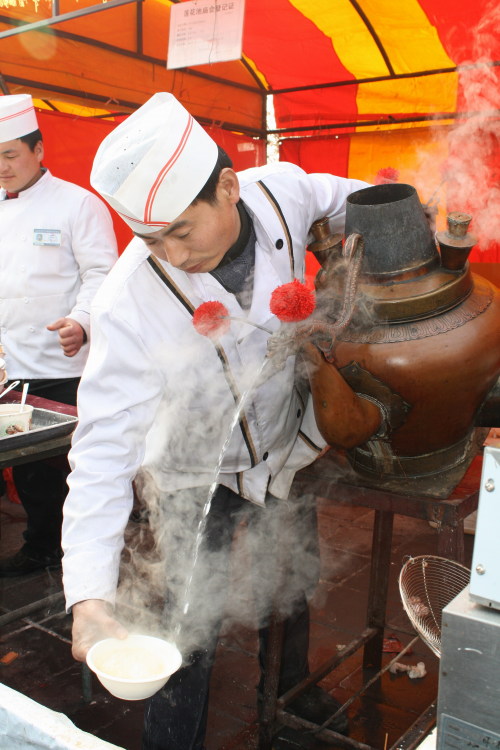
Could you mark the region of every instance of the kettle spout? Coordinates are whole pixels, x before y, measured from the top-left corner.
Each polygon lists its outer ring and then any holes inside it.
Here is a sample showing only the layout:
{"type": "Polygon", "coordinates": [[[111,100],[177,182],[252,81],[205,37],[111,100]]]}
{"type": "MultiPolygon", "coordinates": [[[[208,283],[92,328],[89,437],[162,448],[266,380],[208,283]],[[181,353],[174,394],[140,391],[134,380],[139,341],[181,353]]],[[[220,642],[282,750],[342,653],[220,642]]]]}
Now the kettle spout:
{"type": "Polygon", "coordinates": [[[500,427],[500,376],[488,394],[480,408],[476,416],[475,423],[478,427],[500,427]]]}

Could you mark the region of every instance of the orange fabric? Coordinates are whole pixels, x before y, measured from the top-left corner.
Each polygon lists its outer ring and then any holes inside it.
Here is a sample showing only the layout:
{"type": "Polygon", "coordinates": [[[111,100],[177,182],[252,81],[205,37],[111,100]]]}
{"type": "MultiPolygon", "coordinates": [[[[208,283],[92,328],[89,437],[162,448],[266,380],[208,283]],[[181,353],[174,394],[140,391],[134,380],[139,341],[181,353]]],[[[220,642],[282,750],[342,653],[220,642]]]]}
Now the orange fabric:
{"type": "MultiPolygon", "coordinates": [[[[414,180],[424,199],[437,190],[443,216],[449,206],[467,206],[472,213],[481,251],[498,260],[499,222],[498,179],[499,152],[500,68],[490,63],[500,60],[497,6],[490,0],[477,0],[473,3],[439,0],[357,0],[246,0],[242,59],[174,71],[166,69],[171,0],[147,0],[111,8],[94,0],[60,0],[60,14],[95,6],[99,12],[0,40],[3,78],[11,93],[26,91],[41,99],[64,102],[114,112],[130,113],[155,91],[168,90],[175,94],[200,121],[215,132],[246,133],[245,152],[228,136],[239,157],[252,161],[251,138],[266,135],[265,104],[266,92],[272,92],[277,126],[281,130],[282,154],[310,170],[330,170],[371,180],[380,167],[397,166],[403,180],[414,180]],[[420,117],[433,118],[431,122],[415,122],[420,117]],[[443,186],[440,170],[447,171],[443,186]]],[[[12,30],[14,21],[32,22],[48,16],[52,6],[48,0],[8,0],[20,5],[0,8],[0,31],[12,30]]],[[[92,152],[94,135],[89,135],[88,149],[92,152]]]]}
{"type": "MultiPolygon", "coordinates": [[[[488,0],[457,4],[454,0],[406,0],[403,13],[400,0],[361,0],[358,10],[347,0],[246,0],[242,60],[198,66],[194,70],[165,70],[171,1],[167,0],[146,0],[113,8],[92,0],[60,0],[60,14],[95,7],[98,12],[56,24],[54,28],[27,32],[0,40],[2,74],[9,85],[30,88],[42,98],[54,97],[54,91],[64,98],[129,111],[144,102],[154,90],[171,90],[200,118],[258,129],[264,128],[262,91],[340,83],[339,87],[313,88],[309,91],[278,93],[275,100],[278,126],[312,126],[332,122],[347,122],[381,116],[455,111],[458,81],[455,72],[420,76],[422,72],[454,68],[457,64],[484,59],[498,59],[500,42],[495,31],[495,6],[488,0]],[[386,76],[385,81],[368,80],[386,76]]],[[[48,17],[52,6],[45,0],[19,0],[19,5],[0,8],[0,30],[12,29],[9,19],[29,22],[48,17]]]]}

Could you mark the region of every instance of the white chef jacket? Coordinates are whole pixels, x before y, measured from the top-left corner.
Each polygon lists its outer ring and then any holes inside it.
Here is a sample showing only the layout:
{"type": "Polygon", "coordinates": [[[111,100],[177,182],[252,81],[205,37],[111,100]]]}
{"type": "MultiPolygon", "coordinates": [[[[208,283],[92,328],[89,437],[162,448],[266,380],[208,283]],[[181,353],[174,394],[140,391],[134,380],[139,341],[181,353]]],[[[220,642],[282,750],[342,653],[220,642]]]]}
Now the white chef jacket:
{"type": "Polygon", "coordinates": [[[18,198],[5,201],[5,190],[0,190],[0,334],[9,379],[62,378],[81,376],[88,352],[88,346],[84,345],[75,357],[66,357],[60,347],[58,332],[47,331],[46,326],[61,317],[69,317],[77,321],[89,336],[91,300],[117,258],[116,240],[110,214],[104,203],[88,190],[55,177],[47,170],[32,187],[20,192],[18,198]]]}
{"type": "Polygon", "coordinates": [[[92,307],[92,344],[79,391],[79,421],[69,458],[73,469],[68,482],[71,489],[65,503],[63,528],[64,580],[67,606],[88,598],[114,600],[124,530],[132,507],[131,481],[142,467],[161,492],[212,484],[224,448],[218,481],[255,503],[264,504],[267,491],[286,499],[295,472],[315,459],[325,444],[317,428],[305,381],[297,383],[295,357],[289,357],[282,371],[267,375],[259,385],[254,382],[265,358],[268,333],[245,322],[233,320],[229,331],[216,343],[197,333],[192,323],[192,313],[203,301],[220,300],[233,316],[276,331],[281,323],[270,313],[269,304],[273,289],[303,275],[309,230],[314,221],[329,214],[334,231],[343,230],[346,196],[367,184],[326,175],[308,175],[294,165],[283,163],[240,172],[241,197],[254,223],[256,238],[253,299],[250,311],[244,312],[236,299],[210,273],[188,274],[158,260],[148,262],[149,251],[142,239],[134,238],[99,290],[92,307]],[[239,399],[244,398],[241,416],[230,432],[239,399]]]}

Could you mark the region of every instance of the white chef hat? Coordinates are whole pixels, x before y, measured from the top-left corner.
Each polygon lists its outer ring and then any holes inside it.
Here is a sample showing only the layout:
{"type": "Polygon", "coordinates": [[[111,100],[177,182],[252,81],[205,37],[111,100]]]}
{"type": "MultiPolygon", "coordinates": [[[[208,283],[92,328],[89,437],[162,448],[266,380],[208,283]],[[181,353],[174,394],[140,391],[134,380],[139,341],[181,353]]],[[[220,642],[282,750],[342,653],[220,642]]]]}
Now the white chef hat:
{"type": "Polygon", "coordinates": [[[8,95],[0,96],[0,142],[5,142],[19,138],[38,129],[39,127],[31,95],[27,94],[22,94],[18,95],[8,95]]]}
{"type": "Polygon", "coordinates": [[[90,181],[95,190],[108,202],[134,231],[143,234],[152,233],[173,222],[194,200],[209,178],[216,164],[218,153],[217,145],[172,94],[161,92],[154,95],[143,105],[112,131],[101,143],[94,160],[90,181]]]}

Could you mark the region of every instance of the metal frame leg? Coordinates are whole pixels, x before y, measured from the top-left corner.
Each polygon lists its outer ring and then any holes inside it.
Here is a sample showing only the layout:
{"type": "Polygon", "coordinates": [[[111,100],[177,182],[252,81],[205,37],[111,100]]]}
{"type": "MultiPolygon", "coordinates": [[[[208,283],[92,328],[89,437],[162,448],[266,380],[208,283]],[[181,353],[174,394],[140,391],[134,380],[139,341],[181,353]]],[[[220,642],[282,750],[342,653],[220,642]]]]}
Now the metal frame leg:
{"type": "Polygon", "coordinates": [[[284,636],[284,624],[277,614],[273,613],[270,621],[264,678],[262,706],[260,714],[259,741],[258,750],[271,750],[275,724],[278,695],[278,688],[284,636]]]}
{"type": "Polygon", "coordinates": [[[90,703],[92,700],[92,674],[86,663],[82,663],[81,667],[82,679],[82,698],[84,703],[90,703]]]}
{"type": "Polygon", "coordinates": [[[363,668],[374,668],[378,670],[381,668],[382,660],[383,634],[384,632],[392,546],[393,522],[394,515],[392,511],[384,511],[376,510],[373,531],[371,568],[368,597],[367,616],[367,627],[376,628],[379,632],[364,646],[363,668]]]}

